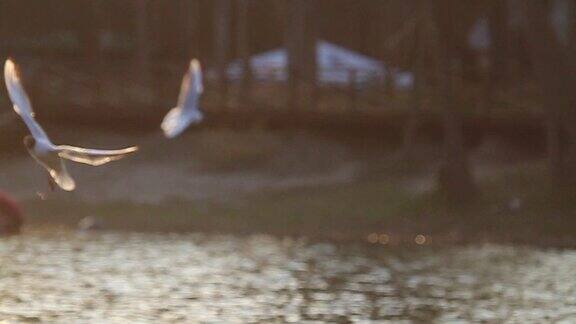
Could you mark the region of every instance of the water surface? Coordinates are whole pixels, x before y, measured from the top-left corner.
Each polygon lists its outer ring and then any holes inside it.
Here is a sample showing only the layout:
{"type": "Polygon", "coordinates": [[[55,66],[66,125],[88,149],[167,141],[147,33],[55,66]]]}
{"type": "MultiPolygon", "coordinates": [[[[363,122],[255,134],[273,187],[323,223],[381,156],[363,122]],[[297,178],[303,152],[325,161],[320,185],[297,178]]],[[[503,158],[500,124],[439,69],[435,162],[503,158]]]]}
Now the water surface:
{"type": "Polygon", "coordinates": [[[300,322],[313,321],[360,322],[413,321],[436,322],[476,322],[576,321],[576,252],[493,246],[454,248],[363,246],[345,246],[263,236],[237,237],[233,236],[106,233],[83,234],[64,232],[32,232],[20,237],[0,239],[0,319],[9,322],[100,322],[113,323],[162,321],[167,322],[300,322]]]}

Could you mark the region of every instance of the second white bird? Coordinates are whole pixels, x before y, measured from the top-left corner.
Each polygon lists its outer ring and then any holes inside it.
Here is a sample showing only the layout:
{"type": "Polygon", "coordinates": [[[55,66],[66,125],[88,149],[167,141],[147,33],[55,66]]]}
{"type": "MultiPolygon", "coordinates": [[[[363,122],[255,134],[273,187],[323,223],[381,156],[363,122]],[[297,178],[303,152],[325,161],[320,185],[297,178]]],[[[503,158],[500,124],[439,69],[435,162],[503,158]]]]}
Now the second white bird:
{"type": "Polygon", "coordinates": [[[165,117],[161,125],[161,127],[166,137],[173,138],[177,136],[181,133],[191,124],[200,122],[203,118],[202,112],[199,109],[199,101],[200,97],[203,92],[203,84],[201,67],[198,60],[194,59],[190,63],[189,68],[182,81],[177,106],[171,109],[165,117]]]}

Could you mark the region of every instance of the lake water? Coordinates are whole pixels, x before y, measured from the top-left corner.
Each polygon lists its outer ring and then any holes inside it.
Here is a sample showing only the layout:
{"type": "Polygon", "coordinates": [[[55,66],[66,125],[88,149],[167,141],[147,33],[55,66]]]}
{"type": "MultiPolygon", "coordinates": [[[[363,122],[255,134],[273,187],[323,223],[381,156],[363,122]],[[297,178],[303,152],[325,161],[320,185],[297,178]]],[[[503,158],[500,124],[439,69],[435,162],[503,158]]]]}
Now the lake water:
{"type": "Polygon", "coordinates": [[[543,250],[497,246],[446,248],[417,247],[407,248],[362,245],[345,246],[263,236],[237,237],[233,236],[108,233],[82,234],[64,231],[28,232],[24,236],[0,239],[0,322],[124,323],[181,322],[235,323],[260,322],[400,322],[546,322],[555,321],[576,322],[576,251],[543,250]]]}

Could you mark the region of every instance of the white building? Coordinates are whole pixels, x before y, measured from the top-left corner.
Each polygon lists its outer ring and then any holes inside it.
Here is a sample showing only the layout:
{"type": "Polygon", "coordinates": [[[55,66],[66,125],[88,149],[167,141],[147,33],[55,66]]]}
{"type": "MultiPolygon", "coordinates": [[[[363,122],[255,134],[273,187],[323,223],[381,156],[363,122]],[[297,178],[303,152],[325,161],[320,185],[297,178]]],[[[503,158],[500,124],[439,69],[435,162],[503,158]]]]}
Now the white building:
{"type": "MultiPolygon", "coordinates": [[[[351,77],[351,71],[354,71],[356,81],[360,85],[372,82],[381,82],[385,80],[387,76],[386,68],[383,62],[326,41],[318,41],[317,46],[318,82],[325,85],[331,85],[344,86],[349,84],[351,77]]],[[[287,52],[284,48],[278,48],[253,56],[250,60],[254,75],[256,79],[266,81],[286,81],[288,61],[287,52]]],[[[392,74],[394,79],[394,84],[397,89],[406,89],[411,88],[413,81],[412,73],[392,70],[392,74]]],[[[227,71],[228,75],[231,80],[236,80],[240,78],[242,74],[242,66],[240,61],[236,60],[230,64],[227,71]]]]}

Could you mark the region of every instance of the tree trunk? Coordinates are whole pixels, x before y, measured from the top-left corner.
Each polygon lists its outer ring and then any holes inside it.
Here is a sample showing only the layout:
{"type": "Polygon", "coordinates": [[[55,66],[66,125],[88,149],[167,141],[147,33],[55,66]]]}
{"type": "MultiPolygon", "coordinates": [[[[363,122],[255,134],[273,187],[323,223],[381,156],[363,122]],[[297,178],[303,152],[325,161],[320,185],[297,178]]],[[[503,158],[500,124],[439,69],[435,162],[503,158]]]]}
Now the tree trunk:
{"type": "Polygon", "coordinates": [[[201,36],[199,27],[200,11],[200,4],[198,0],[185,0],[181,2],[182,31],[183,45],[182,50],[185,52],[187,59],[196,58],[201,60],[201,36]]]}
{"type": "Polygon", "coordinates": [[[81,24],[80,29],[80,36],[82,47],[83,57],[90,69],[92,77],[93,93],[90,97],[89,106],[94,107],[100,106],[102,87],[102,50],[100,40],[103,26],[101,6],[103,4],[98,0],[80,2],[82,18],[79,22],[81,24]]]}
{"type": "Polygon", "coordinates": [[[549,162],[551,176],[560,183],[572,182],[576,181],[576,169],[574,165],[576,137],[576,95],[574,91],[576,87],[576,81],[574,77],[576,70],[568,57],[569,49],[560,44],[553,30],[549,17],[549,3],[542,1],[530,1],[525,3],[525,7],[528,20],[526,26],[532,62],[536,76],[542,88],[544,104],[549,124],[548,126],[549,162]],[[565,131],[569,142],[567,146],[559,146],[557,138],[565,131]]]}
{"type": "MultiPolygon", "coordinates": [[[[570,16],[568,40],[569,56],[573,58],[576,57],[576,0],[572,0],[570,8],[570,16]]],[[[576,62],[573,61],[573,64],[576,64],[576,62]]]]}
{"type": "Polygon", "coordinates": [[[489,57],[490,63],[487,71],[483,68],[482,79],[482,96],[480,99],[485,118],[489,118],[496,101],[494,100],[496,89],[504,87],[505,88],[511,83],[510,72],[510,53],[509,46],[510,42],[509,15],[508,2],[500,0],[490,0],[488,10],[489,34],[491,42],[489,50],[489,57]]]}
{"type": "Polygon", "coordinates": [[[422,20],[426,18],[420,7],[418,7],[418,16],[419,22],[416,23],[413,34],[413,42],[410,51],[410,61],[414,78],[411,91],[410,115],[403,132],[402,160],[409,161],[412,159],[419,126],[421,117],[421,109],[423,93],[424,64],[422,52],[426,50],[423,45],[423,32],[424,24],[422,20]]]}
{"type": "Polygon", "coordinates": [[[136,63],[140,72],[146,75],[148,72],[151,50],[150,45],[150,29],[149,25],[150,21],[149,8],[150,3],[149,0],[133,0],[136,14],[136,52],[136,63]]]}
{"type": "MultiPolygon", "coordinates": [[[[7,34],[10,30],[10,23],[3,19],[5,15],[6,9],[6,2],[0,2],[0,38],[3,39],[5,38],[7,34]]],[[[6,57],[8,53],[7,54],[8,50],[7,47],[4,41],[0,42],[0,53],[1,57],[6,57]]]]}
{"type": "Polygon", "coordinates": [[[404,161],[408,161],[412,160],[420,123],[421,115],[422,91],[422,75],[414,69],[414,81],[411,95],[410,114],[407,123],[404,128],[403,135],[402,154],[402,158],[404,161]]]}
{"type": "Polygon", "coordinates": [[[306,0],[305,17],[304,46],[302,57],[302,66],[305,83],[305,87],[306,91],[305,98],[309,98],[306,103],[309,109],[315,109],[317,104],[317,93],[318,89],[317,79],[318,75],[317,48],[317,40],[319,35],[318,24],[318,4],[316,0],[306,0]]]}
{"type": "Polygon", "coordinates": [[[81,24],[81,39],[84,56],[89,64],[97,71],[99,70],[97,67],[101,60],[101,46],[100,41],[102,21],[101,20],[101,3],[97,0],[89,1],[82,7],[84,20],[80,22],[81,24]]]}
{"type": "Polygon", "coordinates": [[[489,29],[491,44],[489,52],[490,60],[490,76],[491,84],[507,84],[506,79],[509,75],[508,71],[509,63],[509,47],[510,41],[508,4],[506,1],[498,0],[491,0],[489,10],[489,29]]]}
{"type": "Polygon", "coordinates": [[[448,200],[454,203],[467,203],[476,197],[476,189],[469,163],[463,135],[462,120],[457,108],[457,104],[453,81],[455,74],[453,68],[456,64],[463,64],[455,59],[459,47],[457,43],[455,23],[458,18],[454,12],[453,2],[449,0],[437,0],[434,4],[433,12],[438,33],[440,48],[439,58],[440,62],[440,73],[441,101],[443,106],[444,148],[444,162],[439,175],[439,184],[442,191],[446,193],[448,200]]]}
{"type": "Polygon", "coordinates": [[[231,0],[216,0],[215,4],[214,35],[214,43],[215,45],[214,54],[216,62],[217,72],[217,81],[220,94],[222,109],[226,104],[228,85],[227,66],[230,50],[230,32],[231,10],[231,0]]]}
{"type": "Polygon", "coordinates": [[[250,50],[249,15],[248,17],[249,12],[250,0],[237,0],[238,10],[237,46],[242,66],[242,72],[241,89],[240,100],[246,103],[250,101],[251,86],[253,75],[250,60],[251,51],[250,50]]]}
{"type": "Polygon", "coordinates": [[[317,34],[317,30],[315,22],[316,17],[315,12],[317,4],[315,0],[287,0],[287,5],[286,38],[285,38],[288,57],[288,104],[291,109],[296,109],[302,104],[295,98],[301,98],[300,90],[304,87],[308,93],[304,97],[310,98],[311,93],[315,92],[317,73],[316,52],[317,34]]]}
{"type": "Polygon", "coordinates": [[[564,160],[562,142],[562,126],[561,122],[558,118],[557,114],[551,113],[546,119],[546,130],[547,152],[547,164],[550,175],[556,182],[560,182],[564,173],[563,168],[564,160]]]}
{"type": "Polygon", "coordinates": [[[305,2],[308,0],[286,0],[287,9],[287,14],[285,32],[285,37],[287,56],[288,99],[287,102],[289,109],[295,110],[298,109],[299,103],[297,99],[299,96],[300,83],[303,77],[301,71],[303,36],[305,31],[304,27],[305,23],[305,2]]]}

